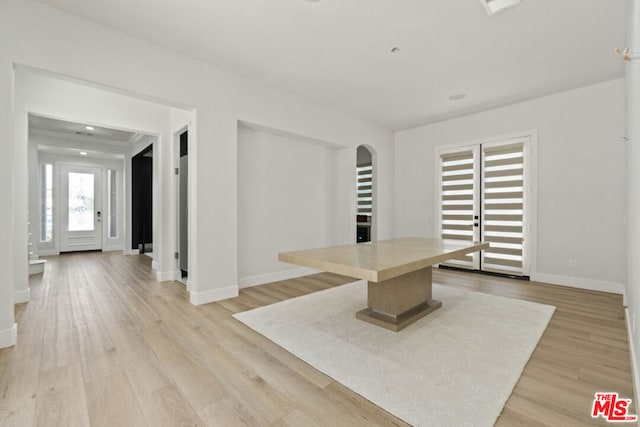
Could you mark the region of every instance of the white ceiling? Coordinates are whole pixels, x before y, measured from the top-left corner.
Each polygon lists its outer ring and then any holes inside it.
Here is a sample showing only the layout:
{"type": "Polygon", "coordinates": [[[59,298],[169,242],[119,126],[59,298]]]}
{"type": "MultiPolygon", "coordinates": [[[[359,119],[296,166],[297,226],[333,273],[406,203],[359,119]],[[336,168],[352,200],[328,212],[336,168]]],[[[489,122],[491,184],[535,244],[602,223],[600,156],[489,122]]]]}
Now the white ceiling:
{"type": "Polygon", "coordinates": [[[155,136],[135,132],[99,126],[92,124],[74,122],[29,114],[29,133],[53,137],[57,142],[52,141],[48,144],[38,144],[38,151],[66,155],[81,156],[114,159],[122,159],[135,143],[150,144],[155,140],[155,136]],[[92,130],[85,129],[91,125],[92,130]]]}
{"type": "Polygon", "coordinates": [[[67,121],[29,114],[29,130],[39,130],[58,133],[64,135],[76,135],[84,137],[92,137],[102,140],[106,140],[121,145],[127,145],[137,141],[144,135],[138,133],[86,124],[67,121]],[[90,125],[93,129],[91,131],[85,128],[90,125]]]}
{"type": "Polygon", "coordinates": [[[275,87],[304,97],[391,129],[400,129],[587,85],[623,76],[624,64],[612,51],[617,47],[624,48],[626,31],[625,0],[524,0],[517,6],[489,18],[480,0],[321,0],[315,3],[304,0],[39,0],[46,3],[275,87]],[[461,93],[468,94],[464,100],[452,102],[447,97],[461,93]],[[396,53],[389,52],[395,46],[401,49],[396,53]]]}

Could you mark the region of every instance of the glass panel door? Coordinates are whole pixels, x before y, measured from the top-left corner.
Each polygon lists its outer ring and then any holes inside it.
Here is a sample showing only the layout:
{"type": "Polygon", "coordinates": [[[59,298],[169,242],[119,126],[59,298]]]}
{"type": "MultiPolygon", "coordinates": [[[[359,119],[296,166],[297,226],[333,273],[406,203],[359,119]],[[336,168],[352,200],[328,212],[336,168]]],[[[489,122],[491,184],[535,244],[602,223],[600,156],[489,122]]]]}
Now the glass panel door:
{"type": "Polygon", "coordinates": [[[60,166],[60,191],[58,195],[60,218],[60,252],[91,250],[97,250],[102,249],[102,214],[101,210],[102,200],[102,167],[68,165],[64,164],[60,166]]]}
{"type": "Polygon", "coordinates": [[[447,261],[447,266],[519,276],[529,276],[529,254],[526,239],[529,230],[527,213],[528,209],[527,179],[528,175],[530,142],[528,136],[506,140],[448,149],[439,151],[438,217],[440,238],[457,240],[490,242],[491,247],[481,253],[477,252],[456,260],[447,261]]]}
{"type": "MultiPolygon", "coordinates": [[[[439,189],[440,211],[439,218],[440,238],[471,242],[480,240],[479,226],[480,196],[479,173],[479,162],[480,152],[478,147],[463,147],[452,150],[448,150],[440,152],[440,182],[439,189]]],[[[456,259],[451,260],[443,265],[469,269],[480,269],[479,252],[475,252],[456,259]]]]}
{"type": "Polygon", "coordinates": [[[95,212],[94,206],[95,188],[95,176],[91,173],[82,173],[70,172],[68,175],[68,231],[93,231],[95,228],[94,220],[95,212]]]}

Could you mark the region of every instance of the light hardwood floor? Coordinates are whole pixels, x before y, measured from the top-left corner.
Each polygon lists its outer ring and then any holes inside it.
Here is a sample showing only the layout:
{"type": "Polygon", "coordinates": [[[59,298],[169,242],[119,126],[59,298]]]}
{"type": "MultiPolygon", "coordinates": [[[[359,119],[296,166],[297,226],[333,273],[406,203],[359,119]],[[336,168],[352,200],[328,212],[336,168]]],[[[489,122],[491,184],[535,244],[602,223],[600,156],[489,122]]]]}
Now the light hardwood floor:
{"type": "MultiPolygon", "coordinates": [[[[44,275],[31,278],[32,302],[17,306],[18,346],[0,351],[0,425],[188,426],[203,425],[221,426],[248,425],[305,426],[406,425],[233,319],[230,314],[346,283],[352,280],[328,273],[243,290],[238,298],[198,307],[190,306],[185,288],[178,282],[155,283],[147,256],[124,256],[114,253],[84,253],[50,257],[44,275]]],[[[608,425],[602,420],[592,420],[589,414],[595,391],[614,391],[633,399],[629,357],[621,296],[436,269],[433,281],[455,287],[555,305],[557,310],[496,425],[501,426],[567,426],[608,425]]]]}

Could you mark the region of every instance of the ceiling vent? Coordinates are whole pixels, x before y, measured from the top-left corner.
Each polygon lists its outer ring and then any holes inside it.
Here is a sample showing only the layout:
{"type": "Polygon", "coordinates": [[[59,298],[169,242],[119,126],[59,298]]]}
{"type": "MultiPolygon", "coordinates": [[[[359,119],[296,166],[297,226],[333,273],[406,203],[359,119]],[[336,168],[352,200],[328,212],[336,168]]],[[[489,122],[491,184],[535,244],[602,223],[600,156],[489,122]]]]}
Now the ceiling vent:
{"type": "Polygon", "coordinates": [[[481,1],[485,8],[489,16],[496,14],[520,3],[522,0],[481,0],[481,1]]]}

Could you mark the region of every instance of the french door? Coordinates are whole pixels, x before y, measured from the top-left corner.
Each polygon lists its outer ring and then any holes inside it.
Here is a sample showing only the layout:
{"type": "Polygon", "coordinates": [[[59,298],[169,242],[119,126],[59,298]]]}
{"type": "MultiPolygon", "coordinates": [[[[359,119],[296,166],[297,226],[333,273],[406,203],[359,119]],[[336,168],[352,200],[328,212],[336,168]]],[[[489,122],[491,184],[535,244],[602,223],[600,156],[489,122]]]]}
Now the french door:
{"type": "Polygon", "coordinates": [[[102,200],[101,191],[102,187],[101,183],[102,171],[100,167],[61,165],[60,174],[59,210],[60,214],[60,252],[102,249],[102,213],[101,204],[102,200]]]}
{"type": "Polygon", "coordinates": [[[523,137],[504,141],[478,144],[439,151],[439,161],[438,225],[441,238],[468,241],[482,241],[490,243],[491,248],[445,263],[449,266],[521,276],[529,276],[529,223],[528,212],[529,196],[528,189],[530,137],[523,137]]]}

